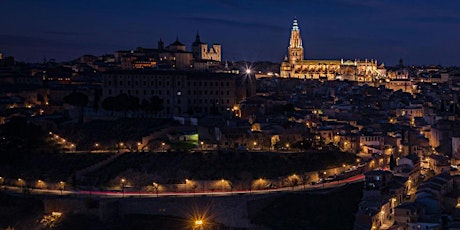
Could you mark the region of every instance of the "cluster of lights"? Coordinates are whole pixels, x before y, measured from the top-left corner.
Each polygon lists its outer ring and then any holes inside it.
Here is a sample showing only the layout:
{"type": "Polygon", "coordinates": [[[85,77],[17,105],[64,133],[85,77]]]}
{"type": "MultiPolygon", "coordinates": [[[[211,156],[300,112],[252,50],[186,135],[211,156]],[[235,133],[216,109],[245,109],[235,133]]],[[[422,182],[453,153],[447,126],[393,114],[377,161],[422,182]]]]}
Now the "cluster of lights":
{"type": "MultiPolygon", "coordinates": [[[[34,182],[29,182],[29,185],[35,188],[42,189],[49,189],[49,183],[48,183],[43,180],[39,179],[34,182]]],[[[22,188],[23,187],[24,187],[28,184],[25,180],[21,178],[17,178],[15,185],[22,188]]],[[[53,186],[61,191],[61,195],[65,187],[66,183],[64,181],[60,181],[53,186]]],[[[0,177],[0,185],[2,185],[5,181],[6,180],[2,177],[0,177]]]]}
{"type": "Polygon", "coordinates": [[[65,148],[73,150],[76,147],[75,144],[72,143],[68,141],[64,138],[59,136],[59,135],[52,133],[54,132],[49,132],[49,134],[53,140],[57,142],[57,143],[65,148]]]}

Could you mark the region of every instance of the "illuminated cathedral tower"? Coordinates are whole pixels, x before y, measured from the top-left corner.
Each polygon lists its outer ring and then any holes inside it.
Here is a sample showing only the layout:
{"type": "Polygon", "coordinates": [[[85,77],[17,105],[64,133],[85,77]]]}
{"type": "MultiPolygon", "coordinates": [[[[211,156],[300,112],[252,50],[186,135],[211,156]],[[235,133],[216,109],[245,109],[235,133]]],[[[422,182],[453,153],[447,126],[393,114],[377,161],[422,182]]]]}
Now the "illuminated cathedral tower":
{"type": "Polygon", "coordinates": [[[291,33],[290,42],[290,46],[288,47],[289,63],[294,65],[296,61],[302,60],[304,59],[302,41],[298,24],[297,19],[294,19],[292,28],[291,33]]]}

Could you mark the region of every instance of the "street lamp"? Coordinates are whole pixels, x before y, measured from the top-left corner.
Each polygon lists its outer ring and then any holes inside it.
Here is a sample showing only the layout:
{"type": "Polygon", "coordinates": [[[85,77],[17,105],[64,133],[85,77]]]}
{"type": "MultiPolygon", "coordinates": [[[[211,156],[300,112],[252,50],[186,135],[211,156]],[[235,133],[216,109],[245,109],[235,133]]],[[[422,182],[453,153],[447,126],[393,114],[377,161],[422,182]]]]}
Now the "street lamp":
{"type": "Polygon", "coordinates": [[[222,193],[224,190],[224,184],[225,180],[223,179],[221,179],[221,185],[222,193]]]}
{"type": "Polygon", "coordinates": [[[122,196],[124,199],[124,193],[125,179],[123,178],[121,180],[121,184],[122,196]]]}
{"type": "Polygon", "coordinates": [[[159,184],[154,182],[153,183],[153,188],[155,189],[157,198],[158,198],[159,186],[159,184]]]}
{"type": "Polygon", "coordinates": [[[203,227],[204,221],[202,219],[198,219],[194,221],[194,225],[193,229],[203,229],[203,227]]]}
{"type": "Polygon", "coordinates": [[[24,180],[20,178],[18,178],[18,185],[22,188],[24,185],[24,180]]]}
{"type": "Polygon", "coordinates": [[[43,189],[45,186],[45,182],[39,179],[37,182],[36,187],[40,189],[43,189]]]}
{"type": "Polygon", "coordinates": [[[59,188],[62,196],[63,192],[63,191],[65,187],[65,182],[61,181],[59,183],[59,188]]]}

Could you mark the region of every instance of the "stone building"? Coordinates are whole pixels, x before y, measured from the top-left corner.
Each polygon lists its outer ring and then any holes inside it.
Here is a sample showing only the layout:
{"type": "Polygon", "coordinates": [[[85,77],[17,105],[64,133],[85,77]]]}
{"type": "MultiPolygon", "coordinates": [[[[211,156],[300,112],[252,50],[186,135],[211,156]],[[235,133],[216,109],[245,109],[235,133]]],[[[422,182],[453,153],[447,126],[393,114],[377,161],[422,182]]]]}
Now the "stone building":
{"type": "Polygon", "coordinates": [[[120,94],[125,94],[139,98],[139,101],[146,100],[156,96],[163,100],[163,110],[158,113],[158,116],[165,117],[169,117],[177,115],[194,115],[214,113],[220,113],[237,108],[239,103],[247,98],[255,95],[255,81],[254,76],[245,74],[241,75],[233,74],[202,72],[190,72],[147,70],[122,70],[103,73],[102,78],[102,100],[108,97],[114,97],[120,94]]]}
{"type": "Polygon", "coordinates": [[[303,44],[297,19],[294,19],[293,26],[291,32],[290,43],[288,49],[288,55],[282,63],[280,70],[280,77],[285,78],[315,79],[334,80],[346,80],[362,82],[372,82],[384,77],[386,71],[382,65],[378,65],[376,60],[371,60],[365,59],[364,61],[355,59],[356,60],[304,60],[304,51],[303,44]]]}

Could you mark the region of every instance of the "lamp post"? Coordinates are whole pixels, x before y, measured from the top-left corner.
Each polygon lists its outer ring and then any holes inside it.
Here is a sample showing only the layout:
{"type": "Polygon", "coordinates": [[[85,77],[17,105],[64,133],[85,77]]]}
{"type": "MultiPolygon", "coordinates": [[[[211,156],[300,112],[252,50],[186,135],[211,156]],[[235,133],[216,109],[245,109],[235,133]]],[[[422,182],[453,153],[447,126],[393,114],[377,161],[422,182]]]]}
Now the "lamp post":
{"type": "Polygon", "coordinates": [[[123,177],[121,180],[121,186],[122,194],[122,198],[124,198],[124,194],[125,180],[123,177]]]}
{"type": "Polygon", "coordinates": [[[65,187],[65,182],[61,181],[59,183],[59,187],[61,195],[63,195],[63,191],[65,187]]]}
{"type": "Polygon", "coordinates": [[[222,193],[224,190],[224,184],[225,180],[223,179],[221,179],[221,187],[222,193]]]}
{"type": "Polygon", "coordinates": [[[4,179],[3,177],[2,177],[0,177],[0,192],[3,187],[4,179]]]}
{"type": "Polygon", "coordinates": [[[325,170],[323,173],[324,177],[323,175],[323,188],[325,187],[326,179],[325,181],[327,172],[325,170]]]}
{"type": "Polygon", "coordinates": [[[202,219],[198,219],[194,221],[194,224],[193,229],[197,229],[199,230],[203,229],[203,227],[204,221],[202,219]]]}
{"type": "Polygon", "coordinates": [[[24,189],[25,181],[23,179],[19,178],[18,179],[18,186],[20,187],[24,194],[25,197],[26,195],[26,190],[24,189]]]}
{"type": "Polygon", "coordinates": [[[153,182],[153,188],[154,188],[156,192],[156,196],[158,199],[159,194],[158,196],[159,188],[159,184],[155,182],[153,182]]]}

